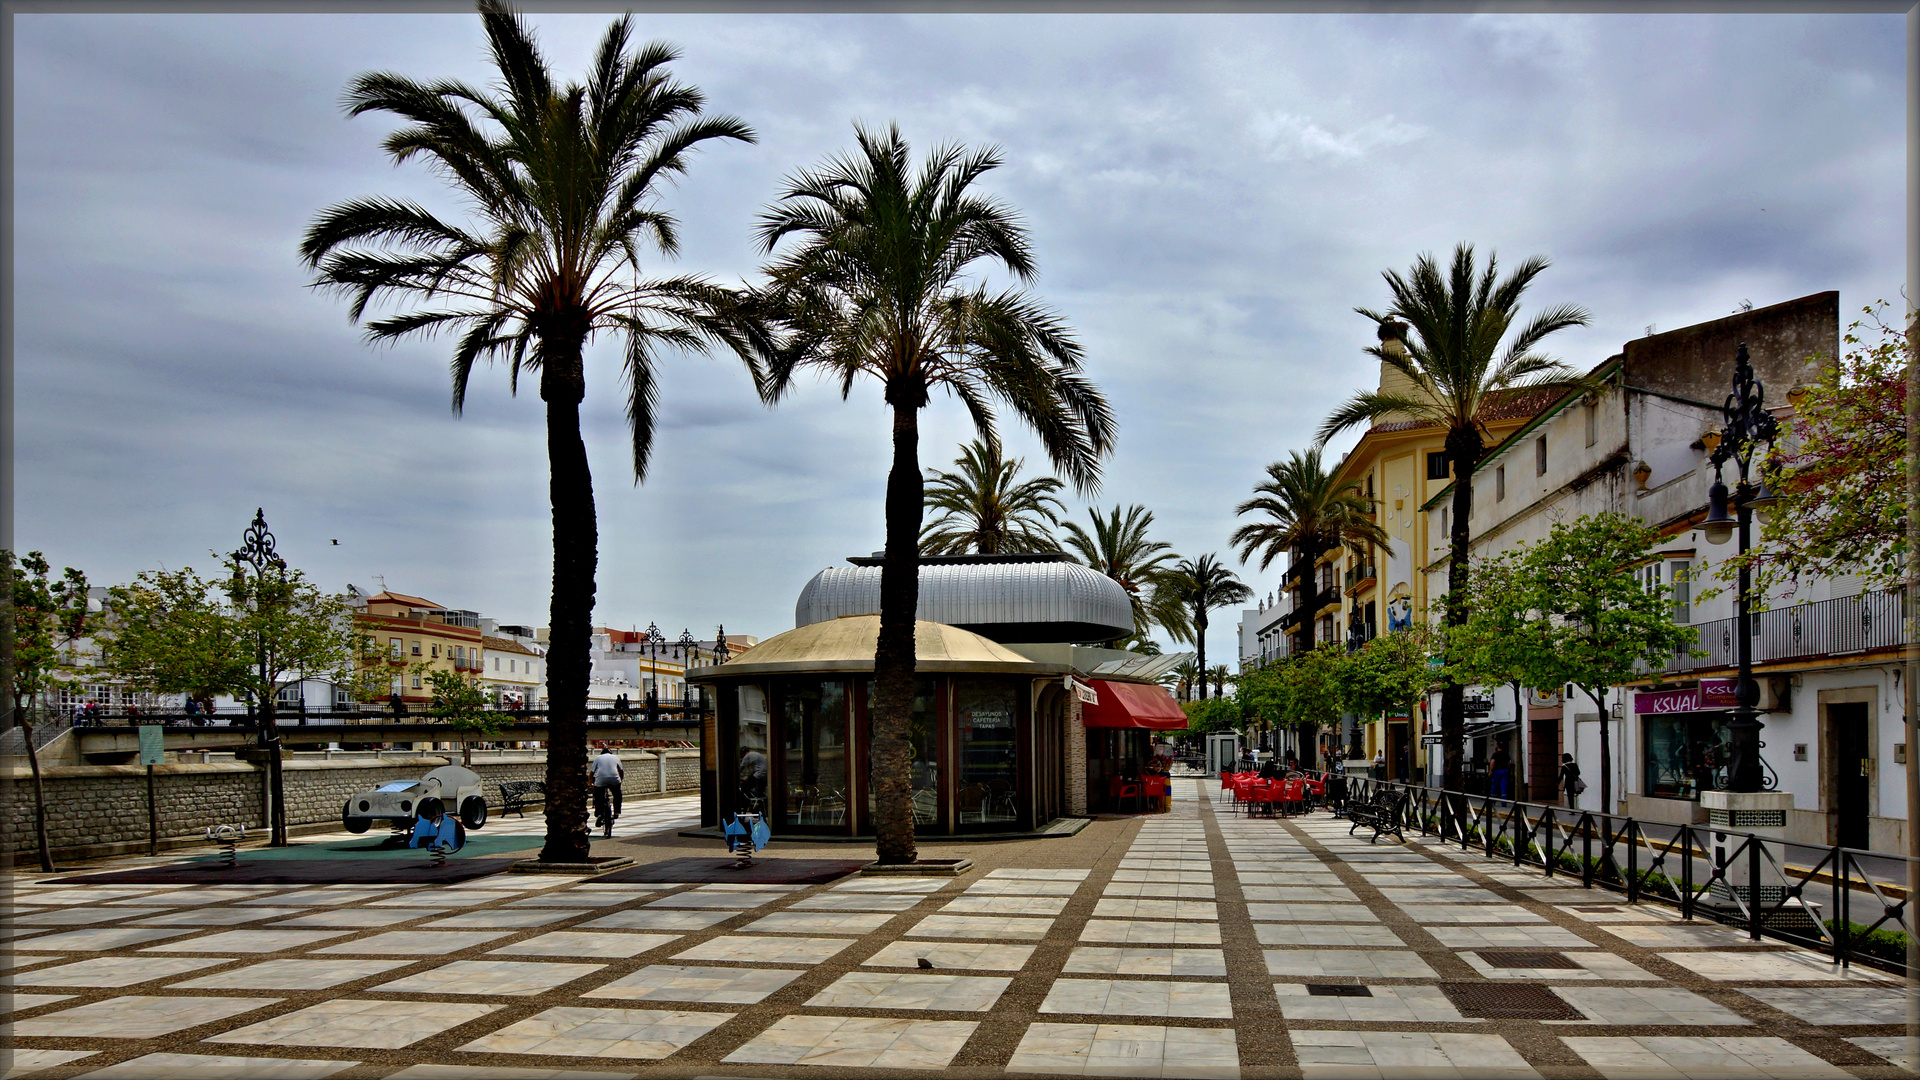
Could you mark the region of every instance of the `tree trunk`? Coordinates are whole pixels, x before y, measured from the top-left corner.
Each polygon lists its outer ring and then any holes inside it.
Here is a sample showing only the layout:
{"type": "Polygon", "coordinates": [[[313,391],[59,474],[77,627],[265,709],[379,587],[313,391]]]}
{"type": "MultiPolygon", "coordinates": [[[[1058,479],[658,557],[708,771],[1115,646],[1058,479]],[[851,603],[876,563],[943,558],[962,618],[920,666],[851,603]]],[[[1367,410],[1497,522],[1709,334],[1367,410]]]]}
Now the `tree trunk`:
{"type": "Polygon", "coordinates": [[[923,482],[917,456],[917,394],[890,391],[888,396],[893,412],[893,455],[885,498],[886,541],[882,572],[880,625],[874,665],[874,698],[871,713],[870,773],[875,802],[876,860],[882,864],[909,864],[917,860],[912,809],[909,732],[916,668],[915,629],[918,589],[918,540],[923,513],[923,482]]]}
{"type": "Polygon", "coordinates": [[[539,861],[553,863],[583,863],[589,860],[586,714],[591,668],[591,619],[596,592],[597,526],[589,464],[580,428],[580,403],[585,393],[581,356],[583,335],[552,344],[542,371],[541,394],[546,403],[554,561],[547,668],[549,698],[545,803],[546,835],[539,861]]]}
{"type": "Polygon", "coordinates": [[[259,714],[260,742],[265,755],[265,785],[268,793],[267,822],[269,833],[269,846],[280,847],[288,844],[284,797],[284,783],[280,752],[281,746],[277,732],[277,717],[275,695],[270,692],[264,695],[259,714]]]}
{"type": "Polygon", "coordinates": [[[1198,686],[1198,699],[1204,701],[1207,697],[1207,672],[1205,642],[1207,623],[1205,607],[1197,607],[1194,620],[1195,638],[1197,652],[1196,661],[1196,678],[1198,686]]]}
{"type": "MultiPolygon", "coordinates": [[[[1468,610],[1465,600],[1469,577],[1468,557],[1472,506],[1472,477],[1483,447],[1479,434],[1472,427],[1451,429],[1446,440],[1447,457],[1453,468],[1454,484],[1449,531],[1449,549],[1447,627],[1462,626],[1467,620],[1468,610]]],[[[1464,728],[1464,685],[1449,677],[1442,686],[1441,727],[1443,758],[1442,788],[1458,792],[1462,785],[1464,728]]]]}
{"type": "Polygon", "coordinates": [[[1612,814],[1610,725],[1605,698],[1606,692],[1604,686],[1597,693],[1588,689],[1589,697],[1594,700],[1599,711],[1600,756],[1601,762],[1600,789],[1601,813],[1612,814]]]}
{"type": "Polygon", "coordinates": [[[50,844],[46,826],[46,809],[41,772],[34,743],[32,725],[26,720],[27,712],[21,709],[18,722],[24,736],[32,777],[35,806],[35,828],[37,851],[42,872],[53,873],[55,869],[50,853],[50,844]]]}

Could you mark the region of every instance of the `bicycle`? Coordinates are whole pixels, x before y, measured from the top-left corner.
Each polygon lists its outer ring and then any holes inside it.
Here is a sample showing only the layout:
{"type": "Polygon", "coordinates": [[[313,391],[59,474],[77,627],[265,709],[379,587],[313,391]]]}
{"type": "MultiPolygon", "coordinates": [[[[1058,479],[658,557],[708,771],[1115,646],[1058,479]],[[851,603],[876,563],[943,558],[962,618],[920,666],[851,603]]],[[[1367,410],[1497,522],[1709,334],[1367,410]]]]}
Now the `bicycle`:
{"type": "Polygon", "coordinates": [[[613,816],[609,788],[601,786],[594,786],[593,793],[595,827],[601,829],[604,837],[610,838],[613,834],[613,816]]]}

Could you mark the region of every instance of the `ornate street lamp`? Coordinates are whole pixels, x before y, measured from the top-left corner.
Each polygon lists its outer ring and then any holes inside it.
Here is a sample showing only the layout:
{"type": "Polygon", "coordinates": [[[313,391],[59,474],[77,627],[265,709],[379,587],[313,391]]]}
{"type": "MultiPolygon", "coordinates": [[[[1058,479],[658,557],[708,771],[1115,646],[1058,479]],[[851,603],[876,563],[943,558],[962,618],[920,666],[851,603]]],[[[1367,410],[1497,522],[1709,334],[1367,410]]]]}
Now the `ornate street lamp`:
{"type": "Polygon", "coordinates": [[[661,649],[667,644],[667,640],[656,624],[650,623],[644,638],[648,647],[652,667],[653,685],[646,693],[647,709],[647,718],[650,722],[657,719],[657,709],[660,697],[659,690],[658,656],[661,649]]]}
{"type": "Polygon", "coordinates": [[[1751,636],[1751,574],[1745,559],[1751,543],[1751,524],[1757,512],[1763,516],[1778,500],[1751,468],[1756,449],[1764,442],[1770,450],[1779,430],[1776,420],[1764,407],[1764,387],[1756,378],[1744,342],[1738,347],[1732,389],[1722,409],[1725,425],[1710,453],[1716,477],[1709,491],[1709,512],[1701,527],[1709,543],[1722,544],[1737,532],[1739,561],[1736,601],[1737,611],[1736,629],[1738,673],[1735,690],[1736,705],[1729,726],[1730,757],[1728,790],[1738,793],[1761,792],[1768,788],[1760,758],[1759,688],[1752,675],[1751,636]],[[1737,467],[1737,482],[1730,492],[1723,478],[1723,467],[1731,460],[1737,467]]]}
{"type": "MultiPolygon", "coordinates": [[[[287,842],[279,736],[277,732],[276,703],[270,695],[262,694],[255,712],[258,747],[265,758],[270,846],[285,846],[287,842]]],[[[266,573],[270,570],[283,581],[287,564],[277,553],[274,537],[265,522],[263,508],[257,508],[254,520],[244,533],[241,547],[233,552],[235,593],[243,596],[246,568],[251,566],[255,579],[255,607],[265,602],[266,573]]],[[[263,634],[256,634],[256,661],[259,667],[260,681],[264,687],[266,676],[266,645],[263,634]]]]}
{"type": "Polygon", "coordinates": [[[673,644],[680,646],[680,719],[685,720],[687,716],[687,699],[693,696],[693,688],[686,683],[686,670],[693,666],[693,651],[700,643],[693,639],[693,631],[683,626],[680,630],[680,639],[673,644]]]}

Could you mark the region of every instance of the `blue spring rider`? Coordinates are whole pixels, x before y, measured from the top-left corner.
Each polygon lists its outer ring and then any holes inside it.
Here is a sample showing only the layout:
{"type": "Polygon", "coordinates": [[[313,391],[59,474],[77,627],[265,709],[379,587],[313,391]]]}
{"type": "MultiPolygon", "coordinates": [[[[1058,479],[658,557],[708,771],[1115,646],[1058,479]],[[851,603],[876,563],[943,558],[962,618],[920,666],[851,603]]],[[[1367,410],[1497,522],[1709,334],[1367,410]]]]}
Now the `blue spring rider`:
{"type": "Polygon", "coordinates": [[[445,813],[443,801],[430,795],[419,803],[414,829],[408,847],[428,849],[430,864],[437,868],[445,864],[447,854],[461,850],[466,839],[464,826],[456,816],[445,813]]]}
{"type": "Polygon", "coordinates": [[[766,846],[770,838],[770,829],[757,813],[743,812],[736,814],[735,819],[725,825],[723,832],[729,851],[740,858],[734,868],[751,867],[754,854],[766,846]]]}

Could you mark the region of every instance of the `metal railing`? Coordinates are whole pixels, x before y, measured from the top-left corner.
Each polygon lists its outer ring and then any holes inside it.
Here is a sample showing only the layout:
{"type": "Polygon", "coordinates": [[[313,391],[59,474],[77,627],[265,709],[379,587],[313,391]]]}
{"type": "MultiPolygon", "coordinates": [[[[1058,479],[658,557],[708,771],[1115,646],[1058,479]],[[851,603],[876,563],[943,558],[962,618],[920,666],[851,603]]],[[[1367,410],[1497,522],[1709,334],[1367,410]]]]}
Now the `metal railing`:
{"type": "MultiPolygon", "coordinates": [[[[1752,615],[1752,661],[1757,664],[1788,660],[1843,655],[1905,645],[1908,639],[1904,594],[1898,591],[1883,591],[1777,608],[1752,615]]],[[[1737,620],[1729,618],[1694,624],[1699,636],[1693,648],[1705,652],[1706,656],[1688,656],[1689,649],[1676,654],[1665,670],[1675,672],[1730,667],[1737,665],[1737,620]]]]}
{"type": "Polygon", "coordinates": [[[1393,789],[1406,794],[1403,827],[1480,856],[1537,868],[1548,878],[1561,874],[1623,895],[1626,903],[1657,902],[1676,907],[1684,918],[1707,918],[1746,931],[1751,940],[1771,938],[1818,950],[1842,967],[1858,964],[1905,975],[1906,938],[1915,931],[1906,890],[1911,856],[1828,845],[1811,845],[1707,825],[1658,823],[1547,804],[1525,803],[1350,775],[1345,778],[1348,801],[1371,802],[1376,794],[1393,789]]]}

